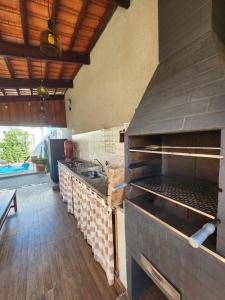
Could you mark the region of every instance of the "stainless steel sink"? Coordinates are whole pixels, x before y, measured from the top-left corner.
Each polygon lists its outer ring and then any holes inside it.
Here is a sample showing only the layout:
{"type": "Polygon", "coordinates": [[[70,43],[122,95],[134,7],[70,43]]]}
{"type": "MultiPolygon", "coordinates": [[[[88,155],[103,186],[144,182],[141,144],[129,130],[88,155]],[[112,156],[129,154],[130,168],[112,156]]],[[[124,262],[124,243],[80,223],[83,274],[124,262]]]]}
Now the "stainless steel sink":
{"type": "Polygon", "coordinates": [[[86,172],[81,172],[81,175],[87,178],[91,179],[100,178],[104,176],[103,174],[97,171],[84,171],[86,172]]]}

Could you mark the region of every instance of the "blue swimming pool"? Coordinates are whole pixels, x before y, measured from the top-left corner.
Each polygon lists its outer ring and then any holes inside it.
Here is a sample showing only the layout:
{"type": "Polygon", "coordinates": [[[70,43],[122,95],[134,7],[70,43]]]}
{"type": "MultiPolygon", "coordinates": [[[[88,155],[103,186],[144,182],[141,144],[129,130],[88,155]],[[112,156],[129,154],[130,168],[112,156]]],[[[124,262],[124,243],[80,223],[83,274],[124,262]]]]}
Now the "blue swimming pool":
{"type": "Polygon", "coordinates": [[[30,168],[30,163],[24,163],[20,164],[11,164],[0,166],[0,174],[9,174],[17,172],[26,171],[28,171],[30,168]]]}

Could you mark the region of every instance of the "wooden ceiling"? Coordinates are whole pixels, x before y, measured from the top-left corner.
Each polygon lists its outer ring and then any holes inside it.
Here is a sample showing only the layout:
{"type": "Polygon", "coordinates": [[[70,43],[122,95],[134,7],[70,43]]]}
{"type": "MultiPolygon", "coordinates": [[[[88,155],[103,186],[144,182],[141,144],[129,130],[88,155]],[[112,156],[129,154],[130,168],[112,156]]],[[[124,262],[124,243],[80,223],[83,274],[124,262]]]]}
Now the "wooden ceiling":
{"type": "Polygon", "coordinates": [[[40,53],[39,46],[40,32],[47,29],[48,9],[48,0],[0,0],[0,102],[9,101],[23,101],[37,99],[37,88],[40,84],[41,79],[45,79],[45,85],[49,87],[50,100],[57,98],[62,99],[67,89],[73,86],[73,80],[83,64],[90,64],[90,53],[114,12],[118,5],[128,9],[130,0],[49,0],[50,9],[52,22],[56,32],[60,34],[63,52],[62,57],[56,60],[48,60],[40,53]]]}

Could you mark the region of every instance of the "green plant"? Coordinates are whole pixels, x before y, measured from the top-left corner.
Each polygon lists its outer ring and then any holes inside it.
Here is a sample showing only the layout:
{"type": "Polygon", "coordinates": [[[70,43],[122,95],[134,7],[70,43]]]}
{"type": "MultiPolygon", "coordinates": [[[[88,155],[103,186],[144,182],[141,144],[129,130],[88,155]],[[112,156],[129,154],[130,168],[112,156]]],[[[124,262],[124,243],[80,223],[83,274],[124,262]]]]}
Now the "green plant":
{"type": "Polygon", "coordinates": [[[48,158],[44,157],[38,157],[35,161],[35,163],[44,164],[46,165],[48,161],[48,158]]]}
{"type": "Polygon", "coordinates": [[[45,138],[45,140],[41,142],[41,147],[39,157],[38,156],[35,160],[34,158],[34,163],[39,164],[44,164],[45,166],[46,173],[47,172],[51,171],[50,170],[48,156],[48,142],[45,138]],[[44,157],[42,156],[43,154],[44,156],[44,157]]]}
{"type": "Polygon", "coordinates": [[[45,165],[45,169],[47,173],[48,172],[50,171],[49,162],[48,158],[46,157],[37,157],[33,162],[37,164],[43,164],[45,165]]]}
{"type": "Polygon", "coordinates": [[[0,148],[2,148],[2,152],[0,158],[8,162],[21,162],[25,160],[30,154],[29,151],[29,147],[30,143],[28,139],[29,137],[28,133],[25,131],[18,129],[12,129],[4,133],[4,138],[2,142],[0,144],[0,148]]]}
{"type": "Polygon", "coordinates": [[[46,172],[48,173],[50,170],[49,162],[48,155],[48,141],[46,138],[44,141],[44,156],[46,159],[46,172]]]}
{"type": "Polygon", "coordinates": [[[44,157],[48,157],[48,140],[45,139],[44,142],[44,157]]]}
{"type": "Polygon", "coordinates": [[[38,157],[36,156],[31,156],[31,162],[34,163],[35,163],[38,157]]]}

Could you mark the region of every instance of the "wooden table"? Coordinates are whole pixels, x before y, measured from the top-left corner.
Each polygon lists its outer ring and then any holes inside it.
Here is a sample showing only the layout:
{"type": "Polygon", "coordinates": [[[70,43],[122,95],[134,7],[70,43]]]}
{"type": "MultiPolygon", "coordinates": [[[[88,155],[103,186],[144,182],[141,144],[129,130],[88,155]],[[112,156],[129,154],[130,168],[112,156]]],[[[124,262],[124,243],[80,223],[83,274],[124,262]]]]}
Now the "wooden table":
{"type": "Polygon", "coordinates": [[[11,208],[14,208],[15,214],[17,211],[17,204],[16,193],[16,189],[12,189],[14,190],[8,190],[0,193],[0,231],[8,215],[11,208]]]}

